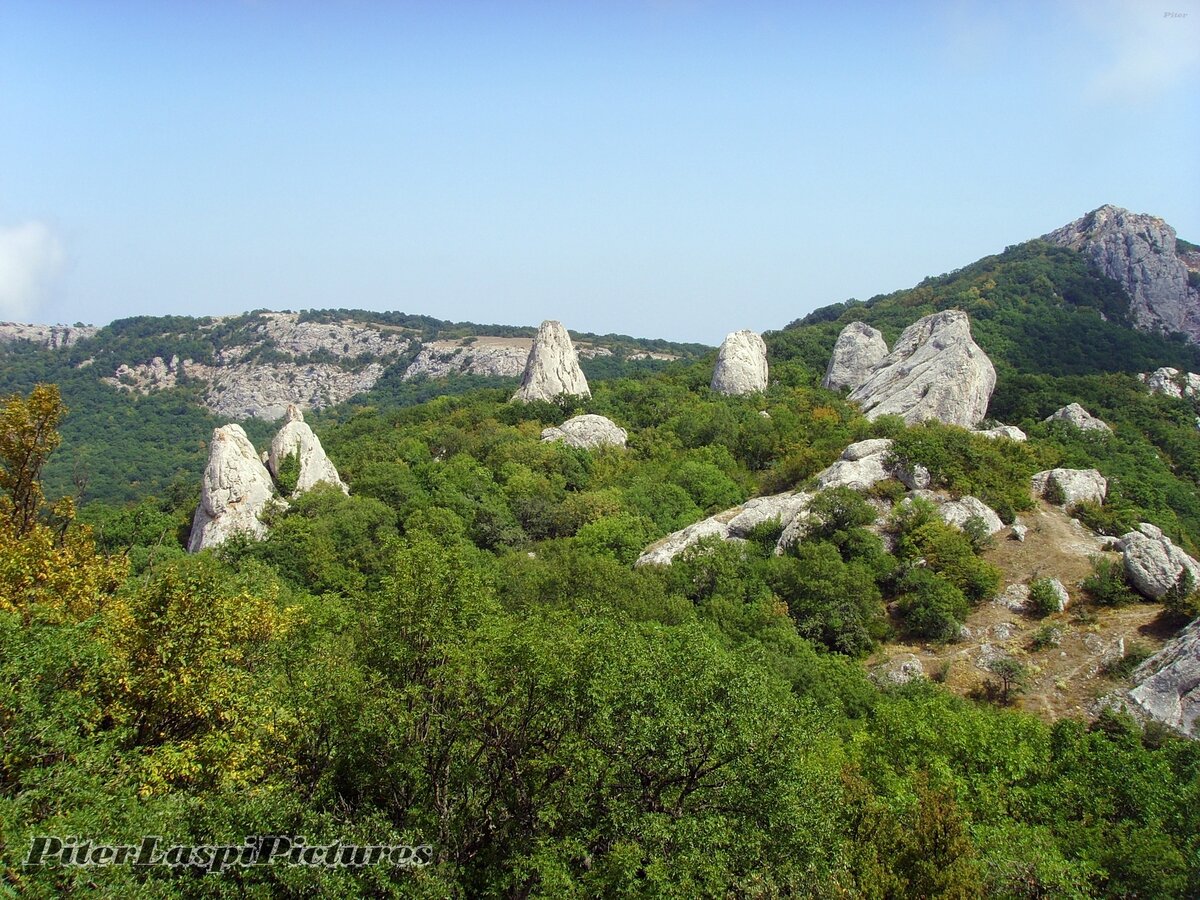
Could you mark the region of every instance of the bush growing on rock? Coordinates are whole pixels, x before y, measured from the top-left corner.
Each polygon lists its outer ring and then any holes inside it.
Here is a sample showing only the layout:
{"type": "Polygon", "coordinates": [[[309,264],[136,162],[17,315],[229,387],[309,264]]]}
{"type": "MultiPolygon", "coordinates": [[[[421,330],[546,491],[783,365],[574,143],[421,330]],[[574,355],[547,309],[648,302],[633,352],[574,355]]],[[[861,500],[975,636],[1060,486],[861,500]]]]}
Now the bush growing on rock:
{"type": "Polygon", "coordinates": [[[1092,559],[1093,572],[1081,583],[1084,591],[1094,603],[1104,606],[1116,606],[1137,602],[1140,598],[1130,585],[1126,576],[1122,562],[1105,557],[1097,556],[1092,559]]]}

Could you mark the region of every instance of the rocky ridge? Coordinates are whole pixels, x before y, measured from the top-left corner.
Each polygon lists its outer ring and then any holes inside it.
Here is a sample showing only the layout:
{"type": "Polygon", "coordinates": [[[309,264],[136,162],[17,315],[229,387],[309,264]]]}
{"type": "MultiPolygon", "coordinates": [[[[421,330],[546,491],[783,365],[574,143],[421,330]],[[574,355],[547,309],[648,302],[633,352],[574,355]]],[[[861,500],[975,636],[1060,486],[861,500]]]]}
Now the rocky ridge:
{"type": "Polygon", "coordinates": [[[1176,231],[1161,218],[1136,213],[1111,205],[1105,205],[1070,223],[1043,236],[1044,240],[1083,253],[1094,270],[1119,282],[1130,296],[1130,314],[1136,326],[1143,330],[1165,333],[1182,332],[1191,342],[1200,342],[1200,292],[1189,284],[1188,268],[1176,252],[1176,231]]]}

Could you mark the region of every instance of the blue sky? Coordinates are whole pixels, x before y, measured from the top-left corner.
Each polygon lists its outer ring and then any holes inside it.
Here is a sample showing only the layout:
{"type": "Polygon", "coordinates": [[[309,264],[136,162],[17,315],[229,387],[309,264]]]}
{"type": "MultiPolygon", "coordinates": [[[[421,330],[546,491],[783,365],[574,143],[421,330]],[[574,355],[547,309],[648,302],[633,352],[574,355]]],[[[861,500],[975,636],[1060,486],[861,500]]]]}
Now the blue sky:
{"type": "Polygon", "coordinates": [[[361,307],[423,313],[449,319],[524,324],[557,317],[574,329],[717,343],[730,330],[777,328],[822,304],[906,287],[1052,229],[1108,202],[1162,216],[1185,237],[1200,243],[1200,0],[1159,4],[1114,2],[777,3],[686,0],[519,2],[303,2],[299,0],[102,2],[0,0],[0,319],[97,323],[135,314],[218,314],[257,308],[361,307]]]}

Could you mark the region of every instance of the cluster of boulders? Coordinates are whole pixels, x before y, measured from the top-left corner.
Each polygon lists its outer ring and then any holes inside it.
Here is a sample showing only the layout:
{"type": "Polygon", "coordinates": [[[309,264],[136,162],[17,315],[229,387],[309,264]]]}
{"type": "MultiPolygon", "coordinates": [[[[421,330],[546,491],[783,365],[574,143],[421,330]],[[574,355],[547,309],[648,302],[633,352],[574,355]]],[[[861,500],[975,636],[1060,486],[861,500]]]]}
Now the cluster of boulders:
{"type": "Polygon", "coordinates": [[[973,340],[967,314],[958,310],[947,310],[923,317],[906,328],[890,354],[880,332],[860,322],[849,323],[839,334],[822,384],[833,389],[850,388],[850,399],[858,402],[870,420],[883,415],[898,415],[910,424],[930,419],[971,428],[984,419],[997,376],[992,362],[973,340]]]}
{"type": "Polygon", "coordinates": [[[1138,376],[1141,381],[1146,384],[1150,392],[1154,394],[1159,394],[1178,399],[1200,397],[1200,374],[1183,372],[1175,367],[1162,367],[1151,373],[1143,373],[1138,376]]]}
{"type": "Polygon", "coordinates": [[[293,405],[288,408],[285,421],[266,453],[260,456],[241,426],[232,423],[214,430],[202,483],[200,502],[194,515],[187,551],[195,552],[222,544],[232,536],[242,534],[258,540],[266,536],[267,528],[260,516],[274,505],[285,507],[287,502],[277,496],[277,486],[285,461],[292,457],[296,459],[296,484],[290,495],[293,499],[321,483],[332,484],[348,494],[348,489],[298,408],[293,405]]]}

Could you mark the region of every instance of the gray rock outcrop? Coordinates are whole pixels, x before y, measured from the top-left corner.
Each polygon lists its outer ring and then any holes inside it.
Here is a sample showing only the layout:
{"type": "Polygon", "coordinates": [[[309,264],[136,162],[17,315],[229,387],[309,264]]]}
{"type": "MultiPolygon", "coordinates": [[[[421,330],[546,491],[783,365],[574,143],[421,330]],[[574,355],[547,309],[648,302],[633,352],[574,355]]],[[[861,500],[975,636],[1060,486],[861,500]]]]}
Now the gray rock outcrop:
{"type": "Polygon", "coordinates": [[[1197,724],[1200,720],[1200,618],[1190,624],[1158,652],[1140,665],[1133,674],[1135,685],[1129,692],[1129,699],[1148,716],[1192,738],[1200,737],[1200,729],[1197,724]]]}
{"type": "Polygon", "coordinates": [[[1184,570],[1191,572],[1194,586],[1200,586],[1200,564],[1176,545],[1157,527],[1148,523],[1141,523],[1137,530],[1123,535],[1118,545],[1122,553],[1126,573],[1133,587],[1144,596],[1157,601],[1173,586],[1184,570]]]}
{"type": "Polygon", "coordinates": [[[527,402],[540,400],[551,401],[561,395],[590,397],[591,393],[567,329],[559,321],[547,320],[541,324],[533,341],[527,360],[521,384],[511,400],[527,402]]]}
{"type": "Polygon", "coordinates": [[[877,364],[848,397],[860,403],[869,420],[887,414],[900,415],[909,424],[930,419],[971,428],[984,418],[996,380],[995,369],[986,355],[973,341],[967,314],[957,310],[946,310],[922,318],[905,329],[892,352],[877,364]]]}
{"type": "Polygon", "coordinates": [[[1112,429],[1109,425],[1091,414],[1078,403],[1072,403],[1058,410],[1043,420],[1048,423],[1057,422],[1064,422],[1078,429],[1085,431],[1094,431],[1111,433],[1112,429]]]}
{"type": "Polygon", "coordinates": [[[24,341],[53,350],[66,348],[96,335],[99,329],[92,326],[43,325],[6,322],[0,322],[0,345],[24,341]]]}
{"type": "Polygon", "coordinates": [[[1004,526],[998,515],[989,507],[978,499],[972,496],[964,496],[957,500],[949,501],[941,504],[938,510],[939,514],[944,521],[960,529],[964,528],[970,519],[977,519],[981,521],[989,535],[999,532],[1004,526]]]}
{"type": "Polygon", "coordinates": [[[542,442],[561,441],[569,446],[580,449],[594,449],[601,446],[614,446],[625,447],[628,435],[626,431],[604,416],[592,414],[585,414],[568,419],[559,426],[552,426],[542,430],[541,437],[542,442]]]}
{"type": "Polygon", "coordinates": [[[742,330],[729,334],[721,344],[711,382],[711,390],[726,395],[744,395],[766,391],[768,381],[767,347],[760,335],[750,330],[742,330]]]}
{"type": "Polygon", "coordinates": [[[232,424],[215,429],[212,436],[209,457],[203,477],[200,503],[196,510],[188,543],[188,552],[194,552],[219,545],[235,534],[247,534],[256,539],[264,537],[267,529],[258,516],[271,504],[275,489],[270,474],[244,431],[239,425],[232,424]]]}
{"type": "Polygon", "coordinates": [[[267,465],[271,475],[278,481],[282,462],[293,454],[297,455],[299,466],[298,477],[292,497],[296,497],[323,482],[337,487],[348,494],[349,490],[340,477],[336,469],[325,453],[321,444],[309,425],[304,422],[302,411],[294,405],[289,405],[286,414],[286,421],[272,441],[268,455],[267,465]]]}
{"type": "Polygon", "coordinates": [[[859,491],[865,491],[878,482],[892,476],[887,461],[893,442],[889,439],[869,439],[849,445],[839,459],[817,476],[817,485],[820,491],[844,486],[859,491]]]}
{"type": "Polygon", "coordinates": [[[1186,397],[1190,398],[1200,396],[1200,375],[1192,373],[1184,373],[1174,367],[1162,367],[1151,373],[1139,375],[1139,379],[1145,383],[1151,393],[1159,394],[1178,399],[1186,397]]]}
{"type": "Polygon", "coordinates": [[[1052,497],[1056,494],[1062,499],[1061,506],[1070,507],[1082,502],[1104,503],[1107,493],[1107,481],[1098,470],[1092,469],[1087,470],[1059,468],[1036,473],[1031,479],[1031,486],[1034,496],[1044,498],[1049,490],[1052,497]]]}
{"type": "Polygon", "coordinates": [[[974,433],[980,436],[995,439],[1005,438],[1017,442],[1026,442],[1027,436],[1019,427],[1008,425],[999,425],[988,429],[976,430],[974,433]]]}
{"type": "Polygon", "coordinates": [[[855,389],[865,381],[873,368],[888,355],[888,348],[881,333],[874,328],[861,322],[851,322],[843,328],[837,339],[822,383],[824,387],[835,390],[846,388],[855,389]]]}
{"type": "Polygon", "coordinates": [[[912,653],[903,653],[871,668],[871,678],[878,683],[885,685],[901,685],[925,677],[924,667],[920,659],[912,653]]]}
{"type": "Polygon", "coordinates": [[[1130,314],[1138,329],[1162,333],[1181,332],[1193,342],[1200,342],[1200,292],[1189,286],[1187,267],[1177,254],[1175,230],[1160,218],[1135,213],[1109,204],[1044,236],[1044,240],[1082,253],[1092,269],[1119,282],[1131,297],[1130,314]]]}

